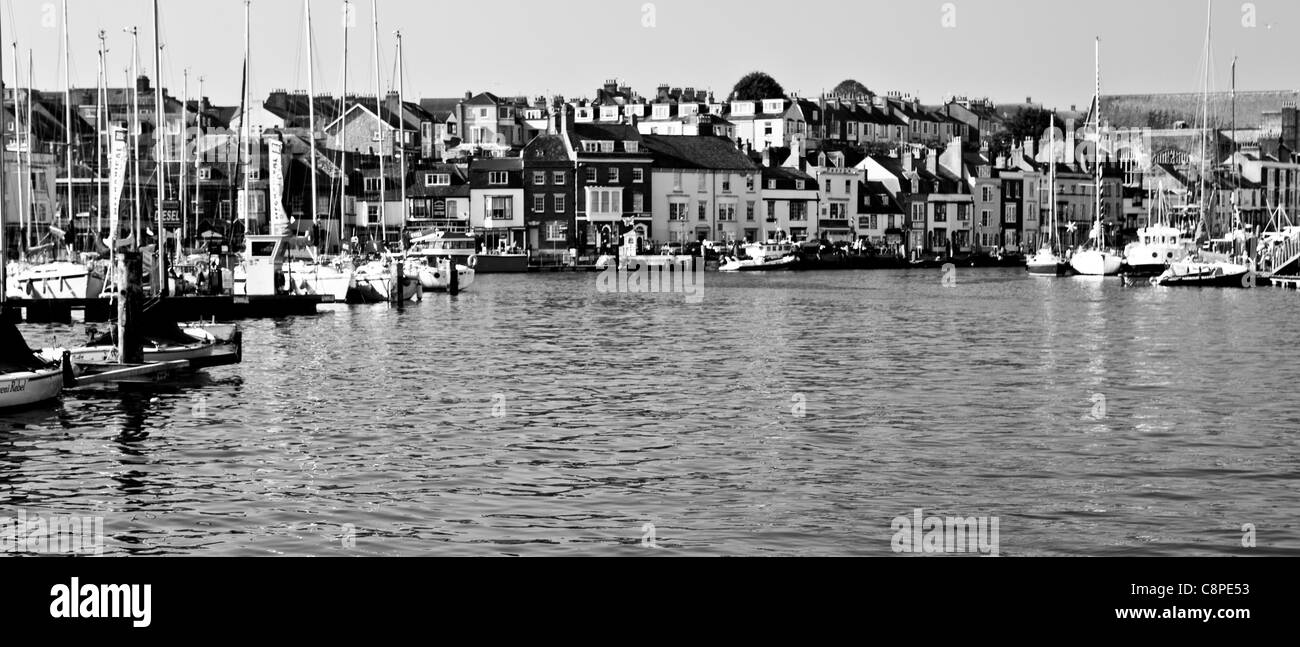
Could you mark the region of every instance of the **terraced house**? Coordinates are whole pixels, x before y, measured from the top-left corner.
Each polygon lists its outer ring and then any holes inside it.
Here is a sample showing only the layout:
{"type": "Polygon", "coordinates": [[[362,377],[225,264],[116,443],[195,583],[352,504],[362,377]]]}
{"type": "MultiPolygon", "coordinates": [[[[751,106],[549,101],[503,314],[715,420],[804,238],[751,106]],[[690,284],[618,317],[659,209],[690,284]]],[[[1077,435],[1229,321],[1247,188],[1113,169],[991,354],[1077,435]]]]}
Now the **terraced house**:
{"type": "Polygon", "coordinates": [[[560,133],[565,106],[560,106],[549,118],[547,132],[537,136],[525,146],[521,154],[524,176],[524,202],[527,213],[525,224],[528,244],[535,264],[566,264],[569,260],[570,249],[576,249],[576,211],[575,188],[576,154],[568,138],[560,133]]]}
{"type": "Polygon", "coordinates": [[[634,125],[626,123],[574,123],[573,113],[566,108],[564,118],[564,132],[576,158],[575,196],[576,201],[575,230],[579,255],[613,253],[618,246],[622,227],[632,227],[644,241],[654,238],[650,199],[652,184],[652,158],[650,152],[644,149],[642,136],[634,125]]]}
{"type": "Polygon", "coordinates": [[[753,208],[756,223],[762,193],[760,189],[761,169],[729,140],[715,137],[648,135],[643,140],[653,156],[652,206],[653,224],[648,231],[650,238],[658,242],[709,240],[729,242],[744,241],[748,230],[763,229],[752,225],[749,216],[753,208]]]}

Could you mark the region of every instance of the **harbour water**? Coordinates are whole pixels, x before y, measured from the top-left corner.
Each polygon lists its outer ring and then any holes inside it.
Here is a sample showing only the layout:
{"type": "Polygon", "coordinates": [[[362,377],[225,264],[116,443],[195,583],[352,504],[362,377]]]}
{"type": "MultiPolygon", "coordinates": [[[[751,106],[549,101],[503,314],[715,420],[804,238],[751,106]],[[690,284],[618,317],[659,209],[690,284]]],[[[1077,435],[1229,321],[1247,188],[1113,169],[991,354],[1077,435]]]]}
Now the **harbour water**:
{"type": "MultiPolygon", "coordinates": [[[[920,507],[928,515],[999,518],[1001,555],[1300,555],[1300,533],[1290,507],[1300,480],[1300,410],[1295,406],[1297,294],[1292,291],[1125,288],[1116,280],[1031,278],[1020,269],[962,270],[947,287],[939,270],[705,275],[702,304],[671,293],[601,293],[594,274],[484,276],[459,296],[433,295],[400,311],[388,305],[334,308],[315,317],[246,322],[244,362],[167,388],[68,395],[59,404],[0,418],[0,513],[103,515],[107,554],[230,556],[253,555],[645,555],[648,550],[675,555],[893,555],[891,521],[920,507]],[[1242,548],[1244,525],[1254,524],[1256,548],[1242,548]]],[[[66,327],[22,326],[31,345],[69,343],[80,334],[66,327]]]]}

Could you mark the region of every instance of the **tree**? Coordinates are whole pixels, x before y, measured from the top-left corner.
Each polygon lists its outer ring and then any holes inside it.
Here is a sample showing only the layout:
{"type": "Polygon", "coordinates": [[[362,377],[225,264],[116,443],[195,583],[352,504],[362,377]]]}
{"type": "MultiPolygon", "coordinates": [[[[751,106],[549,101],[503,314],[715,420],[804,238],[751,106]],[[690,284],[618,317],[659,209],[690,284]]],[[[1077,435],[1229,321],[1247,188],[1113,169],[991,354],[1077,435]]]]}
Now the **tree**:
{"type": "Polygon", "coordinates": [[[732,94],[733,100],[750,101],[781,98],[785,98],[785,92],[781,85],[770,76],[760,71],[755,71],[744,76],[735,86],[732,94]]]}
{"type": "Polygon", "coordinates": [[[994,153],[1009,153],[1013,146],[1022,142],[1026,137],[1032,137],[1036,143],[1048,137],[1048,129],[1049,119],[1060,131],[1057,135],[1059,139],[1064,136],[1065,123],[1060,118],[1050,111],[1032,106],[1020,108],[1014,115],[1003,123],[1003,130],[994,137],[994,153]]]}
{"type": "Polygon", "coordinates": [[[833,94],[847,96],[864,96],[870,94],[870,90],[863,84],[853,79],[847,79],[836,86],[833,90],[833,94]]]}

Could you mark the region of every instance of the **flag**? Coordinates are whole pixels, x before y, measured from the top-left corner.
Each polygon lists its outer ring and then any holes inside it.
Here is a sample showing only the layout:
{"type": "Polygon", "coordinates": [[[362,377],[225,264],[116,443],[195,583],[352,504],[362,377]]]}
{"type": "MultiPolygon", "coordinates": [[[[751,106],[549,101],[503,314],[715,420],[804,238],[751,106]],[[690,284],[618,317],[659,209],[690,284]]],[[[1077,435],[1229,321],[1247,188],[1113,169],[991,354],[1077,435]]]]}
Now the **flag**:
{"type": "Polygon", "coordinates": [[[278,140],[272,140],[268,142],[269,162],[269,196],[271,213],[270,220],[270,230],[273,235],[284,235],[287,231],[289,225],[287,215],[283,207],[283,171],[281,159],[282,155],[283,142],[278,140]]]}
{"type": "Polygon", "coordinates": [[[125,181],[127,156],[126,137],[126,129],[114,126],[112,130],[112,141],[110,151],[110,190],[108,198],[110,209],[110,230],[109,246],[113,248],[112,241],[117,238],[119,231],[119,204],[125,181]]]}

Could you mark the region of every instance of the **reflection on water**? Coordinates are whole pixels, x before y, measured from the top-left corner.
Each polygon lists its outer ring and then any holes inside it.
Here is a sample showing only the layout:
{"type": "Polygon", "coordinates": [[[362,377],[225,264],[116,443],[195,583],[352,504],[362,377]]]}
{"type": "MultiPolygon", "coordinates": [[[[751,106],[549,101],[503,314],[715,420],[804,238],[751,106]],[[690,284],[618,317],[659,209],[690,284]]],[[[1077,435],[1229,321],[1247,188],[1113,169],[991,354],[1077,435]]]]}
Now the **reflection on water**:
{"type": "MultiPolygon", "coordinates": [[[[658,546],[678,555],[889,555],[892,519],[919,507],[928,514],[1000,517],[1002,555],[1088,554],[1092,555],[1297,554],[1300,537],[1292,522],[1299,416],[1286,398],[1296,378],[1295,350],[1285,336],[1298,305],[1293,292],[1124,288],[1115,280],[1043,279],[1010,270],[965,270],[954,287],[944,287],[937,272],[794,273],[704,277],[705,303],[693,306],[676,294],[598,294],[594,275],[486,276],[457,298],[438,294],[398,312],[385,306],[334,307],[316,317],[247,322],[245,365],[212,370],[162,388],[102,389],[0,420],[0,517],[20,508],[104,516],[108,553],[226,555],[641,554],[642,525],[654,524],[658,546]],[[1259,528],[1259,547],[1247,552],[1239,542],[1245,522],[1259,528]]],[[[26,327],[30,342],[42,345],[76,337],[65,327],[26,327]]]]}

